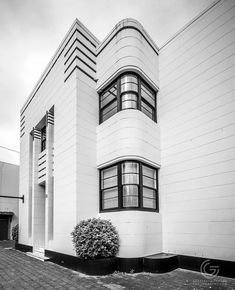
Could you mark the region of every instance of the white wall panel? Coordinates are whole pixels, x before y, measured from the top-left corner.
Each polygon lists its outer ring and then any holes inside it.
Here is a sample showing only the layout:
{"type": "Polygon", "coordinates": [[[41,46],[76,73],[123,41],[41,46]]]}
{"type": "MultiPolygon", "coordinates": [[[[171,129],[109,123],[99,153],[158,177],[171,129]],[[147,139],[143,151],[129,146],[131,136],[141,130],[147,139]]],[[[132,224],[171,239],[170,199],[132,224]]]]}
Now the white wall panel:
{"type": "Polygon", "coordinates": [[[233,1],[229,0],[220,2],[194,22],[160,50],[160,102],[161,156],[160,184],[161,204],[163,223],[163,251],[168,252],[229,260],[235,260],[235,234],[234,230],[235,220],[235,109],[234,89],[235,65],[234,45],[235,10],[233,1]]]}
{"type": "Polygon", "coordinates": [[[122,158],[139,158],[159,166],[160,162],[160,141],[159,126],[141,112],[137,110],[123,110],[113,116],[101,124],[97,128],[97,165],[101,166],[108,162],[122,158]]]}
{"type": "Polygon", "coordinates": [[[125,19],[117,24],[113,30],[98,48],[97,53],[98,54],[97,61],[97,75],[98,79],[97,86],[98,90],[119,73],[124,70],[135,70],[141,73],[153,86],[158,87],[159,80],[158,65],[158,49],[151,39],[144,30],[140,23],[132,19],[125,19]]]}
{"type": "Polygon", "coordinates": [[[153,254],[160,253],[162,252],[162,236],[161,215],[157,213],[146,212],[140,211],[120,211],[122,212],[100,213],[99,215],[101,218],[110,219],[111,221],[118,231],[119,235],[120,243],[120,247],[118,255],[120,257],[140,257],[153,254]]]}

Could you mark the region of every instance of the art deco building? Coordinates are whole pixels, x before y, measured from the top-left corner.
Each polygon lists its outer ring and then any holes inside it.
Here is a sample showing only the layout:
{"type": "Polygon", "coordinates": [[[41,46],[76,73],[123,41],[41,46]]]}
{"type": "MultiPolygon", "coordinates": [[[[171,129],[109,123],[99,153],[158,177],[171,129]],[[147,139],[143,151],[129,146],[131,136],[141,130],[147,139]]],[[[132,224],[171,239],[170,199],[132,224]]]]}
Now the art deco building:
{"type": "Polygon", "coordinates": [[[99,216],[111,220],[118,230],[120,238],[119,258],[138,258],[163,252],[192,257],[203,257],[227,261],[235,261],[235,140],[234,65],[235,13],[234,0],[217,1],[194,19],[159,49],[140,23],[133,19],[126,19],[118,23],[105,39],[101,42],[76,19],[21,110],[21,146],[20,195],[25,195],[25,202],[20,204],[20,244],[31,247],[35,251],[40,249],[75,256],[70,234],[76,224],[83,219],[99,216]]]}

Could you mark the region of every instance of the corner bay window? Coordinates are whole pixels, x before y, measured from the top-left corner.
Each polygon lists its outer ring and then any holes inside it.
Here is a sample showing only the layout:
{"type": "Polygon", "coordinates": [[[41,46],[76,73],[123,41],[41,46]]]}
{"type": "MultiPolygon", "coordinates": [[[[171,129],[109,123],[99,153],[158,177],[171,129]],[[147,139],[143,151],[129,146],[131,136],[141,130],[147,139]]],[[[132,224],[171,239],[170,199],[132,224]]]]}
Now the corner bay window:
{"type": "Polygon", "coordinates": [[[121,110],[130,109],[137,109],[142,111],[146,115],[153,120],[156,121],[156,93],[151,89],[149,85],[142,80],[140,76],[132,73],[128,73],[121,76],[111,85],[105,90],[104,90],[100,96],[100,124],[121,110]]]}
{"type": "Polygon", "coordinates": [[[136,161],[124,161],[119,163],[101,170],[100,173],[100,189],[101,211],[110,210],[140,209],[145,210],[153,210],[158,211],[157,173],[157,169],[136,161]]]}

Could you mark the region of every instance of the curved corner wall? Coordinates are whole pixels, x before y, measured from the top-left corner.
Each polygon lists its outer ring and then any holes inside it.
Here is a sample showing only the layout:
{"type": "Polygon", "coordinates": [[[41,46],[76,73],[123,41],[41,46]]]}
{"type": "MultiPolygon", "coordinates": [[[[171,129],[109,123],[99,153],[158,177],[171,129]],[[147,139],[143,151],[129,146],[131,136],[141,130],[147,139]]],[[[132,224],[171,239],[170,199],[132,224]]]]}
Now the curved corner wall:
{"type": "Polygon", "coordinates": [[[121,211],[119,212],[114,212],[100,213],[99,216],[106,219],[111,219],[112,223],[116,228],[119,234],[120,242],[120,246],[118,256],[126,258],[132,258],[141,257],[153,254],[162,252],[162,233],[161,216],[159,213],[142,211],[121,211]]]}
{"type": "MultiPolygon", "coordinates": [[[[160,150],[159,129],[158,124],[154,122],[140,111],[132,109],[120,111],[116,114],[101,124],[97,128],[97,166],[102,167],[120,160],[135,159],[148,163],[159,168],[160,160],[160,150]]],[[[102,218],[110,219],[117,229],[120,237],[120,245],[119,256],[127,258],[141,257],[152,254],[162,252],[162,237],[161,214],[156,212],[141,211],[135,210],[129,210],[125,211],[103,212],[99,214],[102,218]]]]}
{"type": "Polygon", "coordinates": [[[117,24],[115,27],[107,37],[100,45],[97,50],[97,76],[98,80],[97,85],[97,90],[99,91],[117,75],[124,71],[130,70],[139,72],[145,80],[149,83],[156,89],[158,88],[158,80],[159,76],[158,71],[158,48],[145,31],[140,23],[132,19],[125,19],[117,24]]]}
{"type": "Polygon", "coordinates": [[[160,137],[159,126],[144,114],[140,111],[132,109],[120,111],[97,127],[97,166],[102,167],[120,160],[131,159],[135,159],[140,160],[156,167],[160,167],[160,137]]]}
{"type": "MultiPolygon", "coordinates": [[[[156,91],[158,91],[158,48],[145,31],[139,22],[132,19],[127,19],[118,23],[108,36],[100,45],[97,50],[97,91],[100,92],[104,89],[118,76],[124,71],[136,72],[156,91]]],[[[160,138],[159,125],[139,110],[135,109],[127,109],[118,112],[114,115],[97,126],[97,167],[102,168],[120,161],[129,159],[138,160],[158,168],[160,167],[160,138]]],[[[104,218],[110,219],[117,229],[120,237],[120,245],[119,256],[126,258],[142,257],[148,255],[162,252],[162,237],[161,214],[153,211],[133,210],[110,211],[98,214],[104,218]]]]}

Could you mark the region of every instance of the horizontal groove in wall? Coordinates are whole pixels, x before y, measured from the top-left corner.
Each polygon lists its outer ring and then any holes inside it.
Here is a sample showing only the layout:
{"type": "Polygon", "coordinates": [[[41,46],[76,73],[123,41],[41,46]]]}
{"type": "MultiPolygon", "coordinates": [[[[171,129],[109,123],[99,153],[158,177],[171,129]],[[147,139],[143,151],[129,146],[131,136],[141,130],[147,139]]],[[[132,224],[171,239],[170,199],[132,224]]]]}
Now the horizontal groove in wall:
{"type": "Polygon", "coordinates": [[[204,175],[206,174],[204,174],[200,176],[195,176],[190,178],[178,180],[177,181],[173,181],[164,183],[162,181],[161,185],[164,186],[175,184],[179,184],[194,180],[202,179],[214,176],[226,174],[228,173],[235,172],[235,170],[230,170],[228,171],[217,172],[215,173],[204,175]]]}
{"type": "MultiPolygon", "coordinates": [[[[167,88],[167,89],[176,81],[180,78],[183,83],[182,85],[178,83],[178,84],[172,87],[174,88],[164,94],[164,97],[168,99],[164,104],[161,105],[161,109],[162,108],[172,101],[172,99],[176,98],[176,91],[180,89],[180,90],[184,89],[184,87],[187,87],[186,91],[181,91],[181,94],[181,95],[191,90],[192,90],[192,88],[188,88],[187,89],[188,84],[192,83],[192,81],[195,82],[196,79],[200,79],[201,75],[206,73],[208,74],[216,72],[215,73],[215,74],[209,77],[205,78],[203,82],[200,83],[200,86],[205,83],[217,76],[220,75],[228,70],[233,68],[235,65],[235,63],[233,63],[233,58],[234,54],[230,55],[213,65],[200,72],[199,72],[195,75],[193,75],[189,78],[185,80],[184,75],[188,76],[190,71],[186,72],[179,77],[162,86],[162,89],[167,88]],[[226,67],[222,70],[214,69],[220,64],[222,63],[225,62],[226,67]],[[230,57],[231,61],[228,66],[226,63],[230,57]],[[173,94],[173,98],[168,98],[173,94]]],[[[230,76],[232,77],[235,76],[235,75],[230,76]]],[[[195,86],[194,82],[194,86],[195,88],[195,86]]]]}
{"type": "MultiPolygon", "coordinates": [[[[175,73],[176,71],[177,76],[174,80],[169,79],[168,82],[173,83],[179,79],[180,79],[185,75],[186,75],[190,72],[195,70],[197,68],[203,64],[207,63],[209,59],[210,60],[214,58],[212,57],[218,56],[222,52],[227,49],[235,43],[235,41],[232,41],[232,42],[226,45],[220,49],[213,53],[209,54],[207,58],[204,58],[201,62],[197,61],[195,66],[190,66],[190,69],[184,72],[180,75],[177,74],[179,68],[187,63],[188,61],[195,60],[195,56],[200,56],[200,54],[193,55],[192,57],[191,57],[186,61],[177,66],[177,68],[176,68],[170,72],[164,77],[164,76],[161,77],[161,81],[166,77],[167,77],[171,74],[175,73]]],[[[222,59],[219,61],[218,61],[209,67],[205,70],[203,71],[206,71],[223,62],[227,59],[235,55],[234,54],[234,53],[227,55],[227,53],[225,54],[228,56],[224,57],[222,53],[222,59]]]]}
{"type": "MultiPolygon", "coordinates": [[[[192,88],[187,89],[183,91],[178,95],[176,95],[176,93],[174,98],[181,97],[185,95],[188,96],[188,95],[192,97],[183,102],[181,100],[181,104],[180,101],[177,105],[175,104],[173,108],[168,108],[167,112],[168,112],[169,115],[171,111],[177,109],[175,108],[180,107],[185,104],[189,102],[196,97],[200,96],[204,93],[207,93],[212,90],[221,85],[223,85],[228,81],[233,80],[231,79],[235,78],[235,73],[234,75],[227,77],[229,78],[223,79],[215,84],[213,84],[209,87],[205,87],[207,88],[202,91],[199,91],[196,95],[192,95],[192,88]]],[[[197,89],[202,85],[203,85],[215,77],[216,77],[222,73],[220,72],[216,73],[216,74],[202,82],[201,82],[200,86],[197,87],[197,89]]],[[[231,66],[223,71],[224,72],[230,69],[231,69],[232,72],[231,66]]],[[[161,108],[163,108],[163,105],[161,105],[161,108]]],[[[171,119],[170,123],[172,121],[172,117],[171,119]]]]}
{"type": "MultiPolygon", "coordinates": [[[[196,166],[187,168],[188,169],[178,170],[176,171],[178,172],[172,172],[167,174],[163,173],[162,176],[163,180],[166,177],[170,176],[174,177],[176,175],[180,174],[184,172],[188,172],[192,171],[196,169],[203,169],[207,167],[209,167],[213,165],[223,164],[223,163],[235,160],[235,158],[231,158],[227,159],[224,159],[220,161],[212,162],[207,162],[201,165],[196,166]]],[[[198,161],[198,156],[197,159],[198,161]]]]}
{"type": "Polygon", "coordinates": [[[157,55],[158,53],[158,51],[153,46],[150,42],[145,36],[141,30],[135,27],[131,26],[125,26],[123,27],[116,31],[116,32],[108,41],[102,48],[98,51],[97,56],[101,53],[106,46],[114,39],[119,32],[125,29],[132,29],[138,31],[147,42],[157,55]]]}
{"type": "MultiPolygon", "coordinates": [[[[200,31],[193,35],[188,39],[187,38],[186,42],[181,43],[181,47],[183,48],[185,47],[184,45],[185,43],[187,48],[187,44],[190,44],[192,39],[195,39],[195,36],[197,36],[205,30],[212,24],[216,21],[218,21],[220,17],[221,17],[228,12],[232,11],[230,10],[231,9],[227,10],[222,14],[210,23],[207,25],[202,27],[204,28],[200,30],[200,31]]],[[[206,37],[204,36],[203,38],[199,39],[200,40],[196,43],[190,46],[186,49],[184,50],[180,50],[181,53],[179,55],[175,55],[173,56],[177,58],[176,59],[172,58],[173,60],[174,61],[170,61],[164,66],[162,66],[162,69],[164,72],[165,68],[166,68],[172,64],[172,62],[178,61],[177,60],[178,58],[186,53],[186,52],[199,43],[206,37]]],[[[225,23],[221,23],[221,21],[218,23],[220,24],[219,27],[217,27],[211,32],[215,31],[225,23]]],[[[211,33],[207,35],[205,36],[211,35],[211,33]]],[[[233,5],[232,9],[234,7],[233,5]]]]}
{"type": "MultiPolygon", "coordinates": [[[[215,1],[217,2],[212,3],[212,5],[208,7],[198,15],[182,28],[174,35],[165,43],[160,47],[160,51],[161,50],[170,43],[174,41],[177,37],[182,35],[182,34],[185,30],[189,30],[193,27],[193,23],[204,18],[201,17],[205,15],[205,14],[209,14],[214,11],[213,7],[218,5],[218,7],[221,6],[221,3],[219,3],[223,1],[219,0],[215,1]]],[[[182,44],[183,46],[183,43],[182,44]]]]}
{"type": "MultiPolygon", "coordinates": [[[[187,107],[187,111],[183,116],[184,118],[187,114],[188,115],[191,117],[193,112],[194,112],[198,113],[199,109],[205,108],[209,105],[214,103],[220,99],[225,99],[225,97],[229,97],[227,95],[234,92],[232,91],[235,91],[235,89],[233,89],[221,94],[220,94],[212,99],[199,105],[195,107],[193,107],[190,111],[187,107]]],[[[174,117],[174,122],[168,122],[173,126],[168,126],[164,125],[164,130],[167,130],[167,132],[173,130],[175,129],[173,128],[178,128],[178,126],[181,126],[186,121],[180,121],[179,119],[183,118],[182,117],[182,115],[177,116],[179,117],[174,117]],[[176,121],[176,120],[179,120],[178,124],[176,121]]],[[[199,117],[211,112],[220,107],[220,105],[204,112],[201,112],[200,115],[197,115],[191,118],[186,120],[188,122],[198,119],[199,117]]],[[[228,104],[226,103],[221,106],[228,104]]],[[[164,137],[164,134],[163,135],[164,137]]]]}
{"type": "Polygon", "coordinates": [[[228,150],[235,149],[235,146],[230,146],[232,147],[229,147],[225,149],[219,150],[205,154],[200,155],[192,158],[187,159],[183,161],[173,163],[169,164],[164,164],[164,168],[170,167],[173,166],[182,165],[182,164],[190,162],[194,160],[198,160],[200,158],[205,158],[205,157],[220,153],[221,152],[226,152],[228,150]]]}
{"type": "MultiPolygon", "coordinates": [[[[181,141],[176,143],[172,142],[166,147],[163,146],[162,149],[167,150],[178,145],[184,144],[186,142],[190,141],[194,141],[199,138],[206,135],[223,130],[228,127],[235,125],[235,122],[229,122],[231,123],[222,125],[220,124],[218,128],[214,128],[213,130],[209,129],[206,132],[198,134],[199,133],[193,135],[193,130],[200,129],[198,128],[205,129],[206,127],[204,122],[197,122],[197,124],[191,127],[187,128],[186,128],[180,132],[178,132],[175,134],[171,134],[170,136],[166,137],[163,138],[164,142],[166,142],[166,140],[171,141],[175,137],[179,139],[179,135],[181,137],[181,141]],[[190,132],[191,134],[187,136],[185,133],[187,133],[190,132]]],[[[212,119],[206,121],[206,125],[218,121],[218,119],[222,118],[229,115],[235,116],[235,111],[233,110],[222,115],[218,115],[218,117],[214,116],[213,117],[212,119]]],[[[227,104],[223,105],[226,106],[227,104]]],[[[221,106],[222,107],[217,107],[219,108],[223,107],[221,106]]]]}
{"type": "Polygon", "coordinates": [[[231,135],[221,138],[216,139],[212,141],[202,144],[198,145],[195,147],[184,149],[183,153],[182,151],[170,154],[166,154],[165,157],[163,154],[162,159],[166,159],[166,158],[168,159],[173,156],[176,156],[180,154],[184,153],[188,151],[197,149],[201,147],[207,146],[207,145],[215,143],[219,141],[227,139],[235,136],[235,134],[231,134],[231,135]]]}

